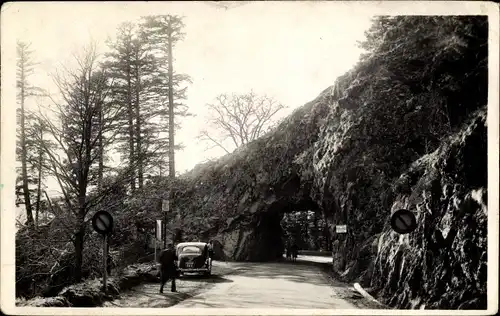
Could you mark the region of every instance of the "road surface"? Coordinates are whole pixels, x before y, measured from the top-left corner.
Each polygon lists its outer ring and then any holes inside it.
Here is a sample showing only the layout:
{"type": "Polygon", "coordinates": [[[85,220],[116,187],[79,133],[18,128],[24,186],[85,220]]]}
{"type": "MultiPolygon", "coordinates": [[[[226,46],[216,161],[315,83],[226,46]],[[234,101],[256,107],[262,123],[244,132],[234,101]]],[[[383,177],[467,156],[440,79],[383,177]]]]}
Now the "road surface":
{"type": "MultiPolygon", "coordinates": [[[[167,307],[171,306],[175,308],[285,308],[324,309],[348,309],[359,308],[349,298],[354,294],[348,285],[333,281],[326,274],[322,268],[310,262],[331,262],[331,258],[325,257],[319,257],[299,256],[299,260],[295,263],[289,262],[263,263],[228,263],[220,262],[214,263],[213,271],[214,275],[208,278],[200,277],[186,277],[177,281],[177,293],[172,293],[167,291],[163,294],[158,293],[159,284],[143,284],[126,293],[122,294],[120,299],[104,304],[108,307],[167,307]]],[[[165,289],[169,289],[169,282],[165,289]]]]}

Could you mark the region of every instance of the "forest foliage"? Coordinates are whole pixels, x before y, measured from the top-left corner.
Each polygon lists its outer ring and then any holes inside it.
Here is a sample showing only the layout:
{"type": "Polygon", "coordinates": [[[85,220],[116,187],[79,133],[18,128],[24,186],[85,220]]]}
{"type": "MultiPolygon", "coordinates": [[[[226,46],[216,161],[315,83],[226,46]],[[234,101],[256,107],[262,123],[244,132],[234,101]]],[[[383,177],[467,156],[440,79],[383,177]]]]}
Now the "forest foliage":
{"type": "Polygon", "coordinates": [[[73,56],[76,67],[57,69],[53,77],[58,94],[51,94],[31,86],[30,79],[36,65],[34,55],[27,43],[19,41],[17,64],[18,114],[18,160],[20,164],[17,191],[17,205],[24,205],[27,221],[19,224],[19,230],[16,235],[16,289],[18,296],[51,295],[65,285],[100,274],[100,239],[90,227],[90,218],[97,210],[109,210],[114,216],[117,224],[109,241],[112,255],[120,265],[135,262],[150,254],[148,237],[138,217],[144,199],[153,200],[143,190],[144,185],[156,177],[169,175],[169,159],[168,155],[170,128],[180,128],[181,118],[189,114],[185,99],[190,77],[172,70],[168,63],[177,42],[183,39],[183,18],[176,16],[147,16],[137,21],[120,24],[114,40],[108,42],[108,51],[103,55],[98,53],[94,44],[87,45],[79,54],[73,56]],[[61,197],[49,197],[43,183],[49,177],[56,179],[61,191],[61,197]],[[43,104],[29,108],[24,104],[36,93],[44,98],[43,104]],[[118,165],[111,157],[116,151],[122,156],[118,165]],[[174,110],[175,120],[170,120],[170,104],[174,110]]]}

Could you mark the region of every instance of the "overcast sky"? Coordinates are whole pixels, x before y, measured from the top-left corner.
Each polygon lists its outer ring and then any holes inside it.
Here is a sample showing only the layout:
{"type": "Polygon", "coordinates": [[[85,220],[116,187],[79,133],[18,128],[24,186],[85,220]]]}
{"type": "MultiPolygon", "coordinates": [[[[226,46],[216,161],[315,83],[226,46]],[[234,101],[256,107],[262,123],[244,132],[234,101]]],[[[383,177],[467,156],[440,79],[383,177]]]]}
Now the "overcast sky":
{"type": "Polygon", "coordinates": [[[176,153],[176,170],[181,173],[210,158],[224,154],[222,150],[205,151],[206,144],[197,142],[196,138],[206,119],[205,104],[212,101],[219,93],[246,92],[252,89],[258,93],[270,95],[290,108],[280,116],[289,115],[293,110],[316,97],[322,90],[333,84],[336,78],[351,68],[358,59],[361,52],[356,43],[364,38],[364,32],[370,25],[370,13],[341,3],[329,3],[321,5],[316,3],[285,2],[273,3],[259,2],[227,4],[227,9],[210,2],[138,3],[75,3],[25,3],[16,7],[15,17],[16,37],[21,40],[31,42],[35,60],[40,62],[30,82],[52,92],[57,92],[49,75],[62,64],[70,64],[73,54],[93,40],[98,42],[101,54],[107,50],[105,41],[108,36],[114,36],[118,24],[125,21],[133,21],[144,15],[155,14],[176,14],[184,16],[186,39],[177,45],[174,51],[176,71],[190,75],[194,82],[189,86],[187,104],[196,117],[184,119],[182,130],[177,132],[177,141],[185,144],[185,149],[176,153]]]}

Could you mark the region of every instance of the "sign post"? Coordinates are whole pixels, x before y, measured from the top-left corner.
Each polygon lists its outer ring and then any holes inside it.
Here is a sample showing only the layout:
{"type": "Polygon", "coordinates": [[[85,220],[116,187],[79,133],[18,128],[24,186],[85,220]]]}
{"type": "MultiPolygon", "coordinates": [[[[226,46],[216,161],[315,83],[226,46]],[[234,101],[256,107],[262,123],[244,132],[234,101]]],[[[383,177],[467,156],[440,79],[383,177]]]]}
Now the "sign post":
{"type": "Polygon", "coordinates": [[[108,256],[107,237],[108,237],[107,234],[104,234],[103,243],[103,283],[104,293],[106,293],[107,287],[107,260],[108,256]]]}
{"type": "Polygon", "coordinates": [[[164,232],[162,237],[164,238],[163,241],[163,247],[166,248],[167,244],[166,231],[167,233],[167,215],[169,211],[169,200],[167,199],[163,199],[162,202],[162,211],[164,215],[163,228],[164,226],[164,232]]]}
{"type": "Polygon", "coordinates": [[[103,236],[103,285],[104,291],[106,294],[107,286],[107,259],[108,255],[107,238],[112,229],[113,225],[113,218],[109,212],[105,211],[99,211],[93,216],[92,221],[92,225],[95,231],[103,236]]]}
{"type": "Polygon", "coordinates": [[[157,261],[157,241],[158,239],[161,243],[162,237],[162,220],[156,220],[155,233],[154,245],[155,249],[155,264],[157,261]]]}

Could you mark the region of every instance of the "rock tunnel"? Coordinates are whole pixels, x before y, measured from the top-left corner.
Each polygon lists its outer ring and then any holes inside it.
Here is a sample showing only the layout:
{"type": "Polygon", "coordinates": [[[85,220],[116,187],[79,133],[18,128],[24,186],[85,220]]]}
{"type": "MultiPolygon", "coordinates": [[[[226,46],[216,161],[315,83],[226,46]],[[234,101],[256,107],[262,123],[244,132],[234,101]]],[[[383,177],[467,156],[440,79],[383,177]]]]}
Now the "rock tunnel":
{"type": "Polygon", "coordinates": [[[176,179],[174,186],[174,208],[179,209],[181,219],[178,224],[183,228],[185,240],[211,240],[220,245],[220,257],[225,260],[246,261],[265,261],[274,260],[283,253],[284,245],[282,228],[280,224],[284,214],[296,211],[321,211],[311,194],[314,182],[312,162],[315,150],[313,144],[317,141],[323,118],[327,116],[330,109],[326,98],[331,94],[330,89],[325,89],[317,98],[299,108],[279,124],[275,129],[232,153],[215,160],[201,164],[176,179]]]}
{"type": "Polygon", "coordinates": [[[225,240],[224,245],[224,252],[227,258],[239,261],[251,261],[258,262],[278,260],[283,255],[285,248],[284,230],[281,224],[284,215],[288,213],[310,211],[322,213],[321,209],[309,195],[307,187],[303,185],[298,175],[293,174],[283,183],[270,192],[263,200],[272,201],[268,204],[264,203],[252,204],[258,205],[258,209],[250,216],[242,216],[236,226],[232,229],[227,231],[218,238],[225,240]],[[234,239],[229,242],[228,239],[234,239]]]}
{"type": "Polygon", "coordinates": [[[282,257],[285,249],[284,240],[284,233],[281,222],[285,213],[295,212],[312,211],[319,212],[320,210],[315,202],[308,197],[297,202],[285,199],[275,202],[270,206],[268,210],[263,212],[257,216],[257,220],[254,232],[254,242],[248,246],[248,259],[252,261],[266,261],[275,260],[282,257]]]}

